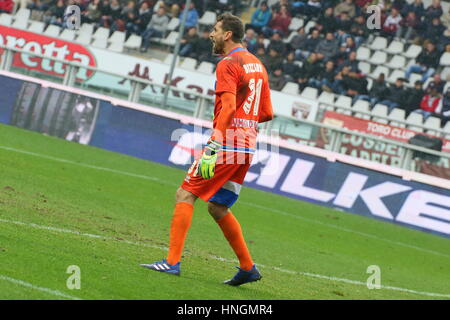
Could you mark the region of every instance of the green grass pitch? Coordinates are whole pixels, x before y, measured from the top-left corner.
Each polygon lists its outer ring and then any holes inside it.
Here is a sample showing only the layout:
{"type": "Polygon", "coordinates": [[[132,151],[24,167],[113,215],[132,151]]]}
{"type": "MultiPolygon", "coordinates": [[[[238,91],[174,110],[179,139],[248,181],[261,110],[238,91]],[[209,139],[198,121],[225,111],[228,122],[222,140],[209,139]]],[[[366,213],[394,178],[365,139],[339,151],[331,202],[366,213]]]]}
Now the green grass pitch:
{"type": "Polygon", "coordinates": [[[0,124],[0,299],[66,299],[72,297],[86,299],[377,299],[450,299],[450,240],[391,224],[247,188],[243,189],[233,211],[241,224],[251,252],[263,275],[262,281],[236,288],[223,285],[222,281],[228,279],[235,273],[237,262],[231,249],[201,201],[197,203],[183,258],[181,278],[151,271],[138,266],[165,257],[175,191],[184,177],[184,171],[87,146],[77,144],[0,124]],[[66,285],[69,275],[66,271],[70,265],[80,266],[81,274],[81,290],[69,290],[66,285]],[[366,285],[368,277],[367,268],[372,265],[380,266],[382,288],[369,290],[366,285]]]}

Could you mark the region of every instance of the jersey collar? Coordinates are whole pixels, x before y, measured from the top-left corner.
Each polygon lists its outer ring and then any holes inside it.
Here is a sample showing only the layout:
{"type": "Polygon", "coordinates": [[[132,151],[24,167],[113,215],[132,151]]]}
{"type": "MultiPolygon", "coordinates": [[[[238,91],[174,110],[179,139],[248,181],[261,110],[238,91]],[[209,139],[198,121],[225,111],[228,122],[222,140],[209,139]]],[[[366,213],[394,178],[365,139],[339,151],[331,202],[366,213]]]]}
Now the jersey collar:
{"type": "Polygon", "coordinates": [[[227,57],[234,53],[234,52],[241,51],[247,51],[247,49],[240,47],[233,49],[231,52],[226,55],[226,57],[227,57]]]}

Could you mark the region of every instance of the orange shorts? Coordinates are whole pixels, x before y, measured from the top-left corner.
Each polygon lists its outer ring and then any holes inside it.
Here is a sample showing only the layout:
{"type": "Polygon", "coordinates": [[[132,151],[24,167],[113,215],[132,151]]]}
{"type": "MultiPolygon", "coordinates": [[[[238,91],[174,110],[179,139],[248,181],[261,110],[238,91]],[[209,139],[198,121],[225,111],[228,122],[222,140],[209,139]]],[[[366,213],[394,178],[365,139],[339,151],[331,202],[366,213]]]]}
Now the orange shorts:
{"type": "Polygon", "coordinates": [[[192,193],[207,202],[211,201],[225,205],[229,208],[237,201],[245,177],[251,163],[253,154],[246,153],[228,152],[221,151],[219,155],[215,168],[214,176],[210,179],[205,179],[197,172],[199,159],[196,159],[190,168],[184,181],[181,185],[181,188],[192,193]]]}

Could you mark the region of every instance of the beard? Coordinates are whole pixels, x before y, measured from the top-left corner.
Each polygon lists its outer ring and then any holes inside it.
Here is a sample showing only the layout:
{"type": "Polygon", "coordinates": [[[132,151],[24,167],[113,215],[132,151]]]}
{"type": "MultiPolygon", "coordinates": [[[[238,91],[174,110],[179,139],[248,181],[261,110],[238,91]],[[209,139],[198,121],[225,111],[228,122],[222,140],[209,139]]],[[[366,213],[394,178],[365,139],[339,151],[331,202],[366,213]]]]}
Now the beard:
{"type": "Polygon", "coordinates": [[[213,54],[215,54],[220,55],[224,53],[224,45],[223,41],[219,41],[215,40],[217,41],[213,41],[213,49],[212,47],[213,54]]]}

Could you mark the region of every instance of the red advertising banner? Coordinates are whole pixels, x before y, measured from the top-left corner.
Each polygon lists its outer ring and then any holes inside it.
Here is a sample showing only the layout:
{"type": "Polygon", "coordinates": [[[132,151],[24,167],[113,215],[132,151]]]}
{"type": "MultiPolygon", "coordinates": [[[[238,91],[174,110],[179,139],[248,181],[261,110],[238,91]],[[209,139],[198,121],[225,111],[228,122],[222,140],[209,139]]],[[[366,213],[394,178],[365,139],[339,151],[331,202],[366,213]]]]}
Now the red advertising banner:
{"type": "MultiPolygon", "coordinates": [[[[330,111],[326,111],[323,118],[323,122],[341,127],[350,130],[355,130],[361,132],[375,135],[403,142],[408,142],[408,140],[418,133],[412,130],[392,126],[368,120],[357,118],[350,116],[330,111]]],[[[450,140],[443,140],[442,152],[450,152],[450,140]]]]}
{"type": "MultiPolygon", "coordinates": [[[[0,25],[0,45],[29,51],[43,55],[69,61],[77,62],[83,65],[95,67],[97,64],[94,55],[86,48],[83,45],[51,37],[22,30],[7,27],[0,25]]],[[[32,56],[24,53],[15,53],[12,65],[16,67],[28,69],[55,76],[64,77],[66,69],[66,65],[58,62],[54,62],[50,60],[32,56]]],[[[77,75],[77,80],[84,81],[91,77],[94,71],[80,69],[77,75]]],[[[3,53],[3,49],[0,49],[0,54],[3,53]]]]}
{"type": "MultiPolygon", "coordinates": [[[[400,147],[387,143],[366,138],[349,135],[343,135],[340,152],[341,153],[364,159],[398,167],[400,166],[404,150],[400,147]]],[[[376,122],[353,117],[330,111],[326,111],[323,118],[323,123],[329,124],[350,130],[371,134],[402,142],[408,142],[408,140],[418,133],[408,129],[396,127],[376,122]]],[[[441,157],[438,163],[429,163],[422,160],[418,160],[413,163],[416,171],[435,176],[450,179],[450,162],[448,158],[441,157]]],[[[321,130],[320,134],[317,141],[317,146],[324,147],[329,141],[328,130],[321,130]]],[[[442,151],[446,152],[450,152],[450,140],[443,140],[443,146],[442,151]]]]}

